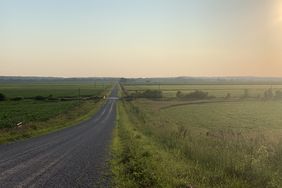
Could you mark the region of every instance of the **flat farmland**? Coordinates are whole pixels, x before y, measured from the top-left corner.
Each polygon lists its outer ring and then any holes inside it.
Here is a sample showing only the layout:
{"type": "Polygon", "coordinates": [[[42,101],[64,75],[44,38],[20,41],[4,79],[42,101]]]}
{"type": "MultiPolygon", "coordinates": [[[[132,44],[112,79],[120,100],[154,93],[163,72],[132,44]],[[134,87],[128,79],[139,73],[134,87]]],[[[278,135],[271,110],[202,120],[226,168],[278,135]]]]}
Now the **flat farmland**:
{"type": "Polygon", "coordinates": [[[76,122],[76,120],[86,118],[87,113],[94,112],[99,106],[99,99],[110,89],[111,85],[98,83],[96,84],[60,84],[56,83],[48,84],[0,84],[0,93],[5,96],[5,100],[0,102],[0,131],[1,137],[0,142],[5,142],[9,139],[12,140],[24,137],[29,137],[38,133],[36,132],[47,132],[53,129],[61,128],[65,126],[70,125],[76,122]]]}
{"type": "Polygon", "coordinates": [[[19,102],[17,101],[8,101],[0,102],[0,128],[11,128],[15,127],[17,123],[21,122],[28,123],[34,121],[44,121],[57,115],[61,113],[63,113],[76,106],[77,105],[77,101],[52,102],[40,101],[26,100],[24,100],[19,102]]]}
{"type": "MultiPolygon", "coordinates": [[[[271,86],[263,85],[203,85],[197,86],[193,85],[182,88],[178,85],[164,85],[160,87],[164,93],[169,89],[193,91],[195,89],[220,92],[229,92],[235,97],[238,90],[238,96],[236,100],[225,100],[219,95],[209,100],[184,100],[173,97],[169,100],[138,98],[122,102],[120,106],[120,116],[127,120],[120,124],[120,139],[123,145],[132,144],[134,148],[131,154],[135,163],[147,164],[139,167],[138,172],[142,171],[144,176],[153,177],[146,182],[141,182],[142,185],[151,184],[162,187],[181,187],[185,186],[196,187],[228,187],[281,187],[282,183],[282,136],[282,99],[253,98],[251,95],[241,100],[239,94],[243,95],[245,89],[263,94],[271,86]],[[144,157],[144,153],[149,153],[144,157]]],[[[150,89],[159,89],[158,86],[128,86],[124,87],[129,91],[137,89],[143,90],[150,89]]],[[[279,91],[282,86],[272,86],[273,91],[279,91]]],[[[129,163],[120,168],[132,168],[129,163]]],[[[138,177],[132,177],[131,181],[138,177]]]]}

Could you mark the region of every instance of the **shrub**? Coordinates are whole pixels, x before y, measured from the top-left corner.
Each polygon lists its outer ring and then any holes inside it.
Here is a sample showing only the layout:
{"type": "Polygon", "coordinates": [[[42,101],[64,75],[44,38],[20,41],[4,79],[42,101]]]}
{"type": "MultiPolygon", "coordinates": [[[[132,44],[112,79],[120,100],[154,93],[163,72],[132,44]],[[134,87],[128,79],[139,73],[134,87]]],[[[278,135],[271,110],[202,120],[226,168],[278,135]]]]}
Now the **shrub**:
{"type": "Polygon", "coordinates": [[[225,99],[230,99],[231,97],[231,93],[227,93],[225,97],[225,99]]]}
{"type": "Polygon", "coordinates": [[[189,93],[185,95],[183,95],[183,98],[187,99],[196,100],[203,99],[207,99],[211,97],[208,96],[208,92],[204,92],[199,90],[196,90],[196,91],[189,93]]]}
{"type": "Polygon", "coordinates": [[[51,94],[46,98],[48,101],[55,101],[59,100],[59,99],[55,97],[51,94]]]}
{"type": "Polygon", "coordinates": [[[151,90],[149,89],[145,91],[140,93],[135,93],[131,95],[131,97],[144,98],[161,98],[163,97],[162,92],[163,91],[157,90],[151,90]]]}
{"type": "Polygon", "coordinates": [[[273,92],[272,88],[267,89],[264,93],[264,99],[273,99],[273,92]]]}
{"type": "Polygon", "coordinates": [[[15,97],[10,100],[16,101],[19,101],[24,99],[24,97],[18,96],[19,97],[15,97]]]}
{"type": "Polygon", "coordinates": [[[46,98],[42,96],[37,96],[33,98],[36,100],[45,100],[46,98]]]}
{"type": "Polygon", "coordinates": [[[279,90],[275,92],[275,98],[278,99],[282,99],[282,91],[279,90]]]}
{"type": "Polygon", "coordinates": [[[2,101],[6,100],[6,96],[4,94],[0,93],[0,101],[2,101]]]}
{"type": "Polygon", "coordinates": [[[144,96],[142,97],[149,98],[162,98],[162,91],[158,90],[147,90],[145,91],[144,91],[142,95],[144,96]]]}
{"type": "Polygon", "coordinates": [[[243,98],[249,98],[249,90],[248,89],[244,89],[244,93],[242,97],[243,98]]]}
{"type": "Polygon", "coordinates": [[[182,98],[184,96],[182,92],[181,91],[177,91],[176,96],[178,98],[182,98]]]}

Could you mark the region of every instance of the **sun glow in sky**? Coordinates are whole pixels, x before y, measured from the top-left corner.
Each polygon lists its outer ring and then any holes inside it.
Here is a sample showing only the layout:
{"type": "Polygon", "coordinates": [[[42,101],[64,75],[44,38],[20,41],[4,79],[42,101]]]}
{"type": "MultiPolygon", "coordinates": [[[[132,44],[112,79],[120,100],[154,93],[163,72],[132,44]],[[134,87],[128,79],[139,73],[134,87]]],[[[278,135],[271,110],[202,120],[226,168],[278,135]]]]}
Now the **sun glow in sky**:
{"type": "Polygon", "coordinates": [[[282,76],[282,0],[118,0],[63,0],[59,1],[53,0],[44,1],[32,0],[2,0],[0,4],[0,75],[72,76],[103,76],[146,77],[171,76],[282,76]]]}
{"type": "Polygon", "coordinates": [[[277,3],[276,16],[277,14],[277,22],[281,24],[282,22],[282,1],[281,1],[277,3]]]}

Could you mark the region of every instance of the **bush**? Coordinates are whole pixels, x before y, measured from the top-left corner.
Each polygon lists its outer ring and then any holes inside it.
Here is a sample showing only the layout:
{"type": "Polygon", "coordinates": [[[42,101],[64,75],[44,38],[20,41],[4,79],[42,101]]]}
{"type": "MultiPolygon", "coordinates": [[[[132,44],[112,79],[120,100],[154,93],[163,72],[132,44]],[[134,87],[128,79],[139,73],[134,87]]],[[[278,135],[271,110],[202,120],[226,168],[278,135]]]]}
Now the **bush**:
{"type": "Polygon", "coordinates": [[[51,93],[46,99],[49,101],[55,101],[60,100],[56,97],[54,97],[51,93]]]}
{"type": "Polygon", "coordinates": [[[45,100],[46,98],[42,96],[37,96],[33,98],[36,100],[45,100]]]}
{"type": "Polygon", "coordinates": [[[264,99],[273,99],[273,92],[272,88],[267,89],[264,93],[264,99]]]}
{"type": "Polygon", "coordinates": [[[279,90],[275,92],[275,98],[278,99],[282,99],[282,91],[279,90]]]}
{"type": "Polygon", "coordinates": [[[0,93],[0,101],[2,101],[6,100],[6,96],[4,94],[0,93]]]}
{"type": "Polygon", "coordinates": [[[145,91],[144,91],[142,95],[144,96],[142,97],[149,98],[162,98],[162,91],[158,90],[147,90],[145,91]]]}
{"type": "Polygon", "coordinates": [[[231,94],[229,93],[227,93],[225,97],[225,99],[230,99],[231,98],[231,94]]]}
{"type": "Polygon", "coordinates": [[[249,98],[249,90],[248,89],[244,89],[244,93],[242,97],[243,98],[249,98]]]}
{"type": "Polygon", "coordinates": [[[178,98],[182,98],[184,96],[182,92],[181,91],[177,91],[176,96],[178,98]]]}
{"type": "Polygon", "coordinates": [[[143,98],[161,98],[163,97],[162,92],[163,91],[157,90],[146,90],[146,91],[139,93],[132,94],[132,97],[143,98]]]}
{"type": "Polygon", "coordinates": [[[24,99],[24,97],[19,96],[11,99],[11,100],[15,101],[19,101],[24,99]]]}
{"type": "Polygon", "coordinates": [[[182,98],[193,100],[193,99],[196,100],[203,99],[207,99],[211,97],[208,96],[208,92],[205,92],[198,90],[195,91],[182,96],[182,98]]]}

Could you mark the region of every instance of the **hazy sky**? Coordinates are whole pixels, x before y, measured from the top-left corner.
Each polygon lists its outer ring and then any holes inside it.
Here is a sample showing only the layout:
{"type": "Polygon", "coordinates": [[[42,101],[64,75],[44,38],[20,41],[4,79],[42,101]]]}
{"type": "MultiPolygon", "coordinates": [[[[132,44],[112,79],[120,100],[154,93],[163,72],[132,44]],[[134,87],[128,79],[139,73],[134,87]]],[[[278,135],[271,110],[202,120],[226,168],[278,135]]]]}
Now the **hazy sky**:
{"type": "Polygon", "coordinates": [[[43,0],[0,0],[0,75],[68,76],[114,76],[137,77],[180,76],[282,76],[282,0],[43,0]]]}

